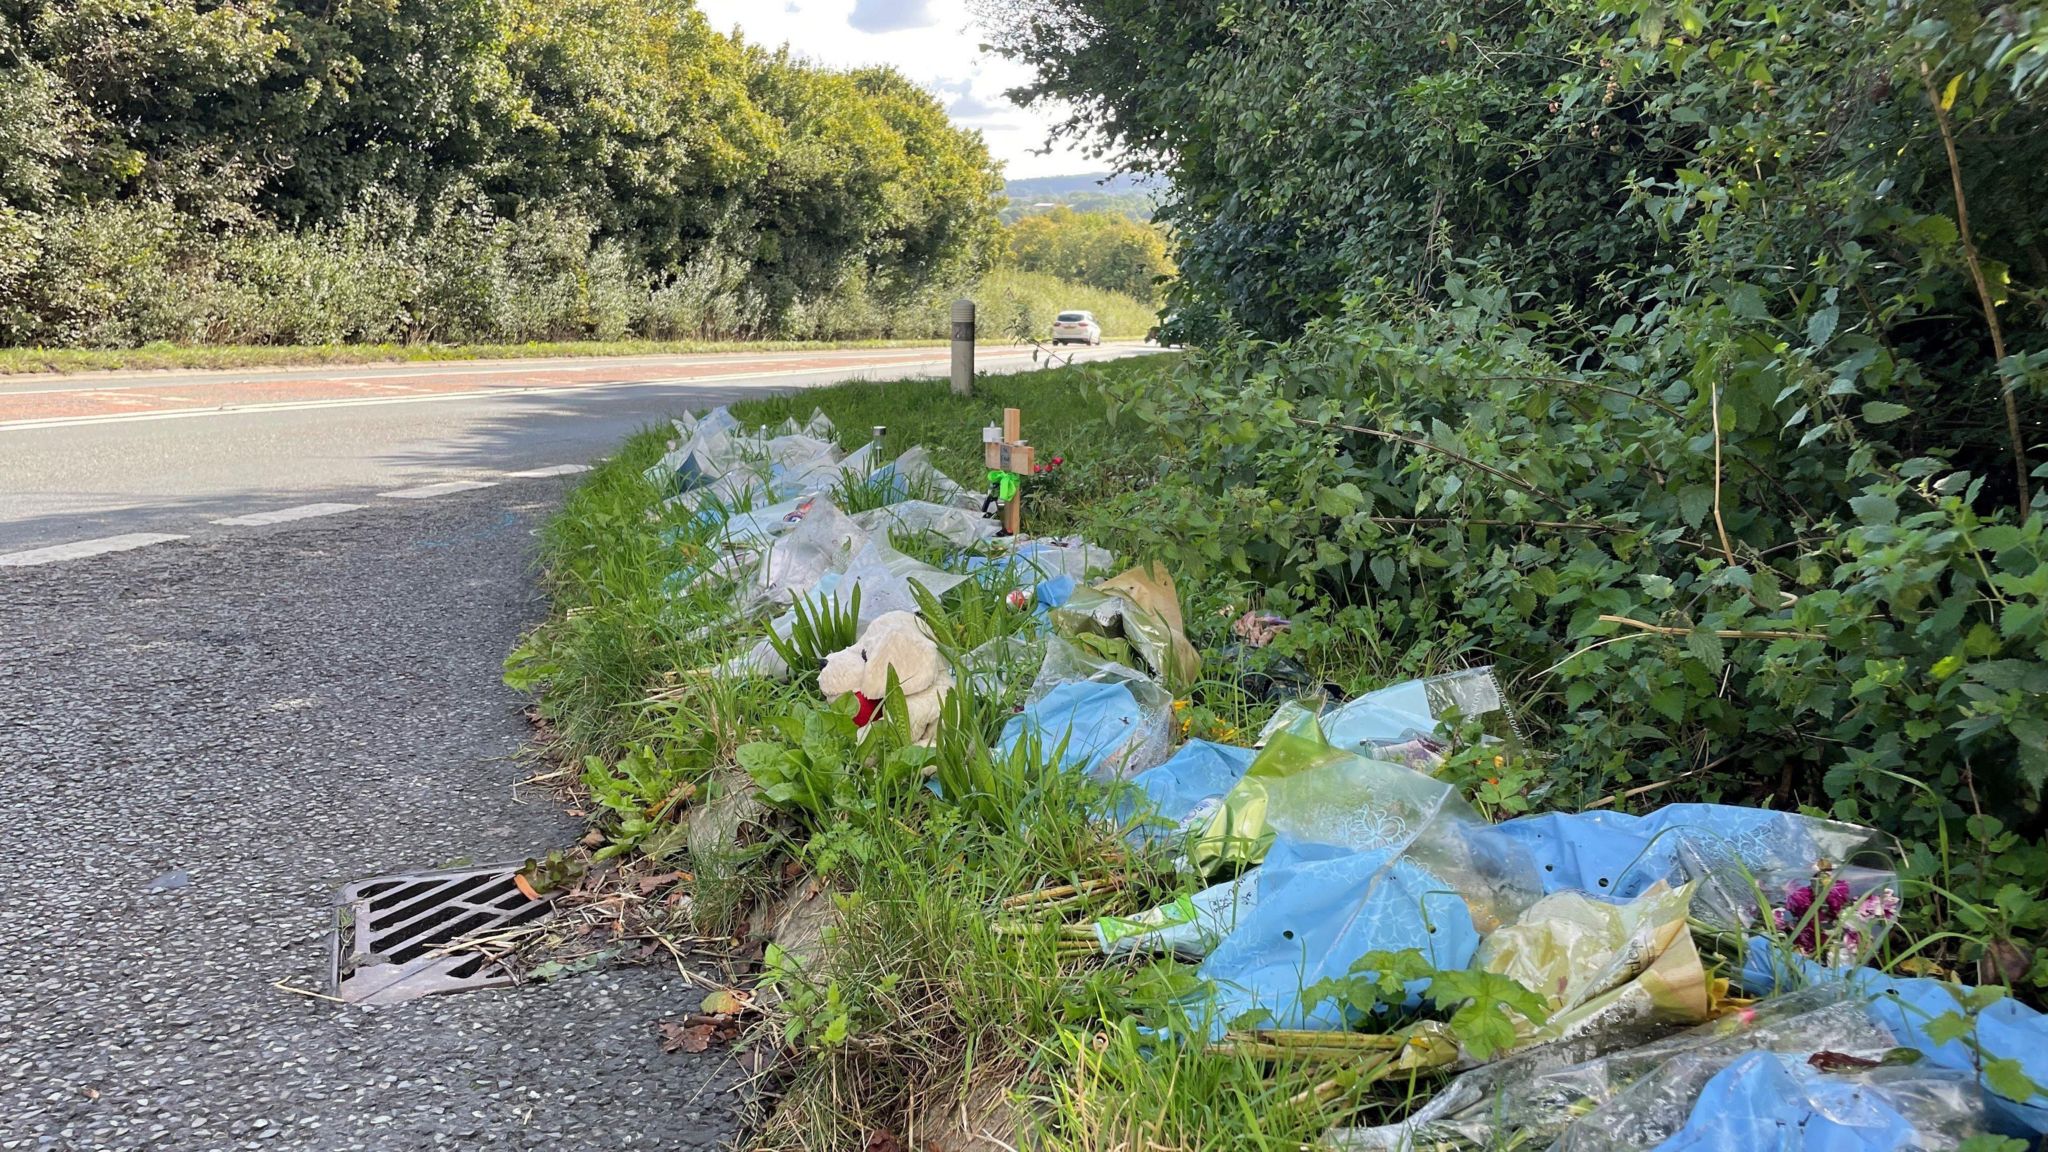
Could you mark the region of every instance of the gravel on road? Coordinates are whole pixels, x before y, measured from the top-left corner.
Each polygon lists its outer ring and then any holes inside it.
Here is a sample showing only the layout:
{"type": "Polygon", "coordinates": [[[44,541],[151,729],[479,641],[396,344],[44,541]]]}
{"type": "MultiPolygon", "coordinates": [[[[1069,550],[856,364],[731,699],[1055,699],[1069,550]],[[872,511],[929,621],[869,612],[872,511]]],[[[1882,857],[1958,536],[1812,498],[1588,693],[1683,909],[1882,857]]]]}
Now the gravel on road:
{"type": "Polygon", "coordinates": [[[545,607],[531,574],[534,529],[558,503],[565,481],[545,479],[34,568],[0,571],[0,917],[0,1149],[416,1149],[493,1144],[528,1149],[717,1148],[734,1137],[734,1069],[726,1057],[663,1054],[655,1023],[696,1009],[698,994],[672,971],[624,968],[526,988],[469,992],[376,1009],[344,1006],[280,989],[323,990],[332,894],[341,884],[387,871],[521,859],[573,841],[581,828],[546,795],[514,786],[536,770],[517,755],[528,735],[522,700],[499,683],[502,657],[545,607]]]}

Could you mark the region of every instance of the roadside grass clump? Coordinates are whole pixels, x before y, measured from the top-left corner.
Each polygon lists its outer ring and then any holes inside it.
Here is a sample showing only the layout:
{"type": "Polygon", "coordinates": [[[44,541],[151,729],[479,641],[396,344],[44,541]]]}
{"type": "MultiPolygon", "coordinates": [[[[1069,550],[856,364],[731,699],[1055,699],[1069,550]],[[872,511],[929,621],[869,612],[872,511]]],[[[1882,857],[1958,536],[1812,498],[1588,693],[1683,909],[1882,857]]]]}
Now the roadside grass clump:
{"type": "MultiPolygon", "coordinates": [[[[964,788],[951,751],[979,739],[987,756],[981,708],[970,702],[948,710],[946,724],[968,724],[972,738],[941,737],[939,749],[920,749],[916,760],[937,760],[940,788],[910,787],[886,767],[908,749],[867,749],[867,766],[844,777],[864,790],[804,817],[818,830],[802,854],[841,895],[839,924],[822,956],[808,966],[771,958],[768,983],[790,996],[779,1037],[802,1054],[782,1103],[757,1137],[763,1147],[824,1148],[858,1146],[868,1134],[884,1130],[908,1139],[947,1126],[976,1085],[994,1080],[1007,1114],[1010,1090],[1019,1083],[1045,1085],[1057,1071],[1042,1043],[1065,1027],[1093,1028],[1086,986],[1094,974],[1082,965],[1065,917],[1079,913],[1136,911],[1156,892],[1145,863],[1129,859],[1113,825],[1098,818],[1104,798],[1101,786],[1058,767],[1057,753],[1026,740],[1007,764],[1021,792],[1010,797],[964,788]],[[1017,902],[1030,893],[1093,882],[1100,895],[1037,909],[1017,902]]],[[[1011,1141],[1026,1117],[1019,1113],[994,1120],[1011,1141]]]]}
{"type": "Polygon", "coordinates": [[[795,597],[791,606],[792,626],[787,637],[771,631],[767,638],[776,652],[790,668],[793,677],[805,685],[814,686],[827,656],[850,646],[857,640],[861,592],[857,586],[844,604],[834,598],[795,597]]]}

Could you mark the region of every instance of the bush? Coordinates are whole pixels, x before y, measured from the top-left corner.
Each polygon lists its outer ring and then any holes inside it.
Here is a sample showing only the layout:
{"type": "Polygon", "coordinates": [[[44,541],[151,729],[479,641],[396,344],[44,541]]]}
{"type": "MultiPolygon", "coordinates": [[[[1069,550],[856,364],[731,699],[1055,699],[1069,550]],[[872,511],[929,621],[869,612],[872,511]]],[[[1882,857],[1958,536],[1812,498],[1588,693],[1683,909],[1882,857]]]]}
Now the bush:
{"type": "Polygon", "coordinates": [[[1582,6],[1347,3],[1251,6],[1199,0],[1167,10],[1104,0],[982,0],[1001,14],[1005,49],[1039,67],[1034,94],[1064,99],[1170,177],[1182,303],[1213,348],[1163,392],[1124,399],[1189,453],[1169,483],[1136,495],[1123,520],[1172,560],[1268,585],[1323,625],[1334,671],[1362,679],[1461,663],[1496,663],[1511,673],[1554,760],[1550,804],[1707,799],[1816,808],[1897,834],[1923,898],[1908,909],[1936,957],[1992,961],[1979,977],[2048,979],[2034,946],[2046,934],[2048,650],[2042,642],[2041,399],[2048,394],[2048,302],[2037,252],[2048,232],[2038,15],[2018,10],[1720,0],[1703,6],[1605,0],[1582,6]]]}
{"type": "Polygon", "coordinates": [[[22,272],[4,283],[8,297],[0,302],[0,314],[8,317],[12,330],[0,334],[10,342],[73,345],[132,345],[154,340],[192,340],[201,337],[202,316],[196,314],[191,272],[204,265],[199,242],[189,230],[189,222],[164,203],[136,201],[85,209],[68,209],[43,216],[39,221],[40,245],[22,272]]]}
{"type": "Polygon", "coordinates": [[[558,208],[543,208],[515,220],[499,221],[492,237],[498,281],[493,293],[496,310],[493,326],[496,335],[514,341],[578,339],[616,339],[630,330],[645,299],[623,250],[614,242],[595,242],[595,224],[579,214],[558,208]]]}
{"type": "Polygon", "coordinates": [[[1150,308],[1133,299],[1036,274],[998,272],[967,288],[931,289],[884,298],[855,276],[826,296],[793,298],[776,317],[743,262],[714,252],[651,282],[623,243],[600,238],[591,220],[567,207],[538,208],[517,219],[500,218],[467,189],[455,189],[426,218],[391,200],[375,196],[336,224],[289,232],[261,226],[217,236],[198,232],[169,206],[144,202],[71,211],[47,219],[0,213],[0,343],[127,348],[151,342],[261,344],[424,342],[461,343],[652,339],[946,339],[949,302],[961,294],[980,300],[986,339],[1046,338],[1055,312],[1075,307],[1092,309],[1111,338],[1141,335],[1153,320],[1150,308]]]}
{"type": "MultiPolygon", "coordinates": [[[[2048,854],[2038,840],[2048,762],[2048,545],[2039,508],[2025,517],[1978,508],[1985,481],[1937,458],[1888,459],[1861,429],[1896,416],[1881,405],[1804,443],[1784,431],[1782,411],[1748,408],[1679,380],[1653,392],[1631,373],[1573,370],[1532,351],[1531,333],[1485,297],[1466,299],[1462,317],[1400,327],[1349,316],[1315,324],[1299,340],[1272,346],[1237,340],[1190,361],[1167,389],[1122,388],[1120,402],[1186,452],[1164,483],[1130,494],[1116,515],[1144,550],[1180,568],[1270,586],[1277,607],[1300,611],[1330,637],[1364,637],[1368,665],[1328,669],[1363,685],[1470,664],[1496,664],[1511,676],[1537,745],[1553,756],[1547,805],[1575,809],[1629,790],[1653,805],[1684,798],[1808,808],[1894,832],[1905,841],[1908,871],[1933,897],[1917,905],[1921,932],[1960,927],[1980,935],[1957,959],[1979,960],[1985,942],[2037,939],[2048,927],[2048,854]]],[[[2048,987],[2048,961],[2032,977],[2048,987]]]]}
{"type": "Polygon", "coordinates": [[[641,320],[643,335],[655,339],[733,339],[754,337],[762,331],[766,313],[766,301],[758,289],[746,283],[746,266],[723,252],[713,251],[701,255],[680,270],[658,280],[652,288],[641,320]]]}

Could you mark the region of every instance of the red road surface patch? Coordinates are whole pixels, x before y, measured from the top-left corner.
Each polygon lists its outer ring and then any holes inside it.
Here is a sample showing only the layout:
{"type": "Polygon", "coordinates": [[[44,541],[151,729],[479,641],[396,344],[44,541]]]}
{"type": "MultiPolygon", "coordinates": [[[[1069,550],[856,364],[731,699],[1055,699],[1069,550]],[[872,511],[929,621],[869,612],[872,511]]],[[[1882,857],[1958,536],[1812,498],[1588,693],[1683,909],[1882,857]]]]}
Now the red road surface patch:
{"type": "Polygon", "coordinates": [[[483,392],[565,388],[847,368],[900,368],[929,362],[945,354],[942,347],[878,356],[873,353],[736,358],[686,363],[613,363],[600,360],[572,366],[556,364],[531,368],[508,365],[497,371],[438,372],[418,366],[394,366],[389,375],[334,377],[314,373],[289,379],[167,380],[160,386],[139,384],[96,389],[83,385],[8,393],[0,390],[0,423],[228,409],[267,405],[392,399],[483,392]]]}

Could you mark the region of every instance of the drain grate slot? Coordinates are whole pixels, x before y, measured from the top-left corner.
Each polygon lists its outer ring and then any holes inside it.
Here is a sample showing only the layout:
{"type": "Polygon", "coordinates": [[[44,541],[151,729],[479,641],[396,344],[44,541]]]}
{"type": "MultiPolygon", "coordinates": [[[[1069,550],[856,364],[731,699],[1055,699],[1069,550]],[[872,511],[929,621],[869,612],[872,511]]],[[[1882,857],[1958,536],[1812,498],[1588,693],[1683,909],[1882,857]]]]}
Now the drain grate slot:
{"type": "Polygon", "coordinates": [[[332,940],[332,979],[335,996],[352,1003],[375,1004],[393,1003],[433,994],[509,984],[513,978],[502,967],[477,952],[450,948],[459,940],[481,931],[519,926],[542,917],[552,908],[549,900],[528,897],[515,883],[517,864],[498,867],[413,873],[379,877],[349,885],[337,893],[338,921],[332,940]]]}

